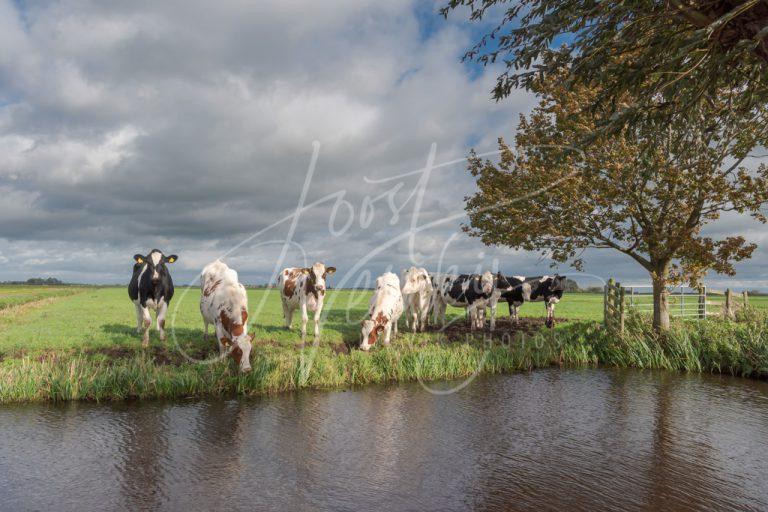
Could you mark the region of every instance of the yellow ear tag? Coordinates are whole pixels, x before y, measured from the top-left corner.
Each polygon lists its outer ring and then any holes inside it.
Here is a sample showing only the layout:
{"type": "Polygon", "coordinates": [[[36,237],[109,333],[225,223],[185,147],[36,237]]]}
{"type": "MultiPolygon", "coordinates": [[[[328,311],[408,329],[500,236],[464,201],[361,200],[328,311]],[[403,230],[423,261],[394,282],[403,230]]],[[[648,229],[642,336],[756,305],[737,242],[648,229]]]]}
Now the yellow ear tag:
{"type": "Polygon", "coordinates": [[[174,263],[176,260],[176,258],[170,257],[168,259],[169,264],[170,263],[174,263]]]}
{"type": "Polygon", "coordinates": [[[137,263],[141,264],[142,263],[145,261],[141,258],[138,258],[137,261],[137,263]]]}

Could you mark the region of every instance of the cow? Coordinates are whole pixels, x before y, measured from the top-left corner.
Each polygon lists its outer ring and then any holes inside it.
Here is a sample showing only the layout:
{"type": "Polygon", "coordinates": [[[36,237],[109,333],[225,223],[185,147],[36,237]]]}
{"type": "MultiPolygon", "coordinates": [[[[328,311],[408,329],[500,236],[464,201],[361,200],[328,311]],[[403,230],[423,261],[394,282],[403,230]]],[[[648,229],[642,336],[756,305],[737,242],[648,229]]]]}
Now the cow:
{"type": "Polygon", "coordinates": [[[204,340],[207,341],[209,324],[213,324],[218,344],[220,357],[231,356],[239,367],[240,372],[246,373],[251,370],[250,359],[253,335],[248,336],[248,303],[246,291],[243,285],[239,283],[237,272],[229,267],[219,259],[205,266],[201,274],[201,288],[200,309],[204,323],[204,340]]]}
{"type": "Polygon", "coordinates": [[[483,329],[485,321],[485,309],[489,302],[494,290],[495,282],[495,277],[489,270],[482,274],[440,275],[435,276],[436,286],[434,292],[434,298],[433,311],[435,324],[445,325],[445,313],[448,305],[465,308],[470,318],[470,330],[483,329]]]}
{"type": "MultiPolygon", "coordinates": [[[[509,292],[513,292],[514,288],[522,284],[526,280],[525,276],[505,276],[499,271],[495,277],[494,290],[489,302],[490,314],[490,329],[492,332],[495,328],[496,311],[498,303],[506,301],[502,296],[509,292]]],[[[511,317],[514,303],[514,317],[516,323],[517,321],[517,308],[521,305],[510,301],[509,304],[511,317]]]]}
{"type": "Polygon", "coordinates": [[[375,344],[381,334],[385,334],[382,341],[387,346],[390,342],[390,332],[395,338],[397,334],[397,323],[403,312],[403,299],[400,287],[400,280],[396,274],[387,272],[377,278],[375,291],[370,301],[369,310],[369,318],[362,321],[360,350],[368,351],[375,344]]]}
{"type": "Polygon", "coordinates": [[[402,293],[405,311],[406,328],[410,325],[413,332],[424,331],[427,321],[433,289],[430,274],[423,268],[412,267],[403,271],[402,293]]]}
{"type": "Polygon", "coordinates": [[[177,255],[165,256],[159,249],[152,249],[148,255],[134,254],[133,274],[128,286],[129,297],[135,306],[137,321],[137,333],[143,333],[142,346],[147,347],[149,343],[149,331],[151,322],[150,308],[156,311],[157,328],[161,342],[165,340],[165,316],[174,292],[171,276],[166,265],[174,263],[178,259],[177,255]]]}
{"type": "Polygon", "coordinates": [[[293,312],[300,307],[302,316],[302,325],[301,329],[302,339],[306,337],[306,326],[308,319],[308,311],[314,312],[314,337],[319,339],[319,322],[322,311],[326,285],[326,277],[336,272],[337,268],[318,262],[309,267],[295,267],[285,268],[278,277],[278,281],[286,329],[290,329],[292,322],[293,312]]]}
{"type": "MultiPolygon", "coordinates": [[[[510,316],[516,323],[518,320],[518,308],[525,302],[534,302],[543,301],[545,305],[547,315],[545,325],[551,329],[554,325],[554,307],[562,298],[566,286],[567,278],[559,275],[551,276],[546,276],[529,277],[525,277],[522,283],[516,285],[500,294],[499,300],[508,302],[509,306],[510,316]]],[[[513,279],[519,279],[518,275],[513,279]]]]}

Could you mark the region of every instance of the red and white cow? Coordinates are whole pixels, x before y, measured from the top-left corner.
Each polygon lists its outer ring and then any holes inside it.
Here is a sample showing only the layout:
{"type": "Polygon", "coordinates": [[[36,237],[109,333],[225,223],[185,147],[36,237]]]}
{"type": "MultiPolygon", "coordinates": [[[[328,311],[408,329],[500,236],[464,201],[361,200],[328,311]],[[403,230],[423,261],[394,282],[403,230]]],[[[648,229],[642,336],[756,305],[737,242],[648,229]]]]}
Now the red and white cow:
{"type": "Polygon", "coordinates": [[[409,326],[413,332],[424,331],[427,323],[433,289],[431,280],[428,271],[423,268],[412,267],[403,271],[402,293],[405,311],[405,316],[406,326],[409,326]]]}
{"type": "Polygon", "coordinates": [[[360,349],[367,351],[375,344],[379,336],[384,332],[383,344],[387,346],[390,342],[390,333],[397,337],[397,323],[403,312],[403,300],[400,285],[400,281],[396,274],[388,272],[376,279],[376,288],[370,302],[369,309],[370,319],[362,320],[361,340],[360,349]]]}
{"type": "Polygon", "coordinates": [[[298,267],[285,268],[278,277],[286,330],[291,328],[293,312],[297,309],[301,309],[302,319],[301,335],[303,339],[306,335],[306,326],[308,319],[308,311],[314,312],[314,338],[319,338],[319,322],[322,311],[326,285],[326,277],[336,271],[335,267],[327,267],[322,263],[318,262],[309,267],[302,268],[298,267]]]}
{"type": "Polygon", "coordinates": [[[214,325],[221,358],[230,355],[239,366],[240,371],[247,372],[251,371],[250,358],[253,335],[249,336],[247,327],[248,311],[247,295],[244,286],[239,283],[237,272],[229,267],[219,259],[206,266],[202,272],[200,309],[204,322],[204,337],[207,341],[209,324],[214,325]]]}

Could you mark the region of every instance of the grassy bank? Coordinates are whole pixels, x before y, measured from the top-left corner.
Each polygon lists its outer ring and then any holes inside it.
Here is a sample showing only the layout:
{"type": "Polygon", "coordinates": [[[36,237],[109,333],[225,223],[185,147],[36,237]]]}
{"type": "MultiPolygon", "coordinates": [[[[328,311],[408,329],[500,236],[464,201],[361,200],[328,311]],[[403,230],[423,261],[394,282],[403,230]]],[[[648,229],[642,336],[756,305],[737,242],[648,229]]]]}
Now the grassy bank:
{"type": "MultiPolygon", "coordinates": [[[[574,366],[603,364],[614,366],[716,372],[763,377],[768,375],[768,337],[764,313],[755,313],[743,322],[702,321],[676,324],[666,340],[658,339],[640,320],[630,320],[630,333],[621,338],[606,333],[595,322],[602,314],[601,296],[575,293],[558,305],[557,316],[569,319],[552,331],[544,329],[489,339],[484,336],[470,337],[459,328],[447,337],[439,333],[403,334],[390,346],[365,353],[348,348],[357,340],[359,321],[364,314],[370,292],[330,292],[323,332],[318,345],[300,343],[296,323],[293,331],[283,331],[279,297],[275,291],[249,290],[256,345],[252,357],[253,372],[240,376],[231,364],[215,361],[214,343],[204,343],[198,308],[199,292],[195,290],[174,297],[168,324],[174,326],[174,335],[162,344],[153,331],[150,349],[141,349],[133,308],[124,289],[87,289],[74,295],[29,303],[22,313],[0,316],[0,402],[49,400],[110,399],[193,396],[208,394],[255,394],[311,387],[320,388],[361,385],[391,381],[451,379],[467,377],[479,372],[488,373],[512,372],[554,365],[574,366]]],[[[542,317],[543,309],[540,303],[523,306],[523,316],[542,317]]],[[[451,318],[461,319],[462,311],[450,310],[451,318]]]]}

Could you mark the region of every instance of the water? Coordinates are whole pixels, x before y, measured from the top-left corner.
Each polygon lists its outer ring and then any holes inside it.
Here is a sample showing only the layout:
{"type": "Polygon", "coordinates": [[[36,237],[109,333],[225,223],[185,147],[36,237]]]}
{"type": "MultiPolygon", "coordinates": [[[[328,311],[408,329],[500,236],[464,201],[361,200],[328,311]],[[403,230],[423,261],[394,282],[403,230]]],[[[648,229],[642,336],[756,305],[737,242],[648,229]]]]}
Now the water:
{"type": "Polygon", "coordinates": [[[599,509],[635,510],[768,509],[768,383],[734,378],[654,372],[598,370],[548,370],[524,374],[480,378],[456,394],[434,395],[415,384],[340,392],[306,392],[255,399],[155,402],[106,405],[86,404],[9,406],[0,409],[0,507],[4,510],[91,510],[95,509],[236,510],[422,510],[599,509]]]}

